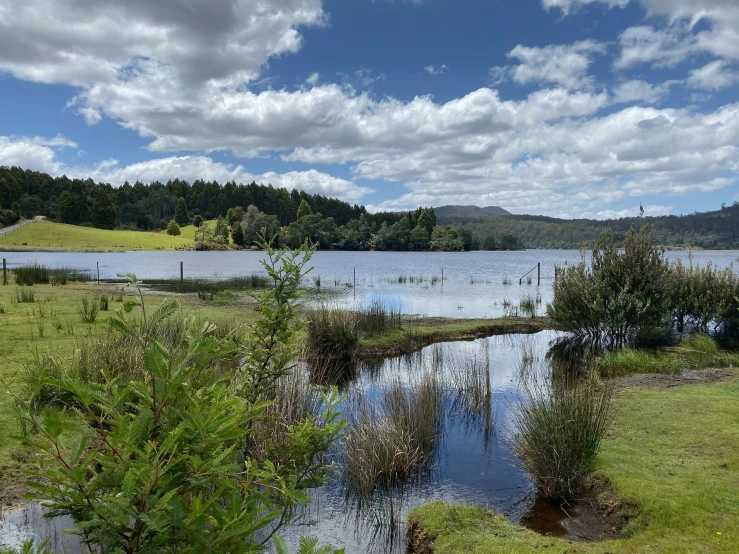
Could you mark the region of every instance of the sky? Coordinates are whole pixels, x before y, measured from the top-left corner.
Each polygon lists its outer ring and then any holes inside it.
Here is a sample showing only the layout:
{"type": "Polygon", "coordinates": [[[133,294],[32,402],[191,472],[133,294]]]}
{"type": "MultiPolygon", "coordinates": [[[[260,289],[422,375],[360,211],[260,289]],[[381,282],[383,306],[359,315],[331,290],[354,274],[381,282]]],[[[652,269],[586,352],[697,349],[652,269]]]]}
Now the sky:
{"type": "Polygon", "coordinates": [[[0,164],[111,183],[163,181],[173,178],[265,183],[337,197],[375,211],[455,204],[498,205],[510,211],[570,218],[610,218],[637,215],[641,204],[649,215],[713,210],[739,199],[739,2],[735,0],[81,0],[0,0],[0,164]]]}

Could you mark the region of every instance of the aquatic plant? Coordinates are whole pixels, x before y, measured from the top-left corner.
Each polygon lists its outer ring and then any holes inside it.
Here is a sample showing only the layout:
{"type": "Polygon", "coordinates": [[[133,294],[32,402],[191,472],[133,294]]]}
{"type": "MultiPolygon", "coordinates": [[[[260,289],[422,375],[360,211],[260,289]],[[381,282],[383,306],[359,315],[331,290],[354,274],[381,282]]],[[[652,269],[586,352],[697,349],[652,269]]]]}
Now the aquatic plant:
{"type": "Polygon", "coordinates": [[[548,498],[572,498],[583,483],[583,479],[591,470],[601,442],[611,423],[613,415],[611,409],[613,387],[607,384],[599,387],[592,381],[566,377],[551,379],[543,382],[536,378],[527,380],[524,397],[519,403],[514,416],[517,429],[515,451],[531,475],[539,493],[548,498]]]}
{"type": "Polygon", "coordinates": [[[13,269],[17,284],[29,286],[41,284],[66,285],[68,281],[89,281],[90,277],[89,273],[83,270],[68,268],[51,268],[41,264],[35,263],[30,265],[19,266],[13,269]]]}

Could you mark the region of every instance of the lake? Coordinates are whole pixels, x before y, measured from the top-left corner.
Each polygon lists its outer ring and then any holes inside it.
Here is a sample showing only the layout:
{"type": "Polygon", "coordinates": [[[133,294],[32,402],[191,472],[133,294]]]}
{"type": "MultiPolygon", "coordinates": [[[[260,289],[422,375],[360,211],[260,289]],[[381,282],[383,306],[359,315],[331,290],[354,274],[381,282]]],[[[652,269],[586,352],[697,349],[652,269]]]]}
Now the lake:
{"type": "MultiPolygon", "coordinates": [[[[541,315],[551,300],[555,266],[580,262],[580,252],[575,250],[529,250],[514,252],[316,252],[312,261],[314,269],[306,280],[306,286],[315,288],[319,277],[321,290],[333,291],[332,300],[350,307],[380,298],[408,314],[457,318],[497,317],[505,314],[507,304],[515,308],[525,298],[541,299],[537,309],[541,315]],[[541,285],[537,287],[537,265],[541,263],[541,285]],[[531,285],[525,278],[520,286],[519,279],[531,270],[531,285]]],[[[186,251],[99,253],[3,253],[10,267],[37,262],[52,267],[67,267],[88,270],[95,276],[99,264],[101,279],[114,279],[119,272],[133,272],[142,280],[180,279],[180,261],[184,267],[184,278],[219,279],[243,276],[262,271],[260,263],[264,253],[253,251],[203,252],[186,251]]],[[[730,266],[739,256],[739,251],[697,251],[692,254],[695,262],[703,265],[711,261],[721,267],[730,266]]],[[[688,251],[668,251],[667,258],[688,260],[688,251]]]]}

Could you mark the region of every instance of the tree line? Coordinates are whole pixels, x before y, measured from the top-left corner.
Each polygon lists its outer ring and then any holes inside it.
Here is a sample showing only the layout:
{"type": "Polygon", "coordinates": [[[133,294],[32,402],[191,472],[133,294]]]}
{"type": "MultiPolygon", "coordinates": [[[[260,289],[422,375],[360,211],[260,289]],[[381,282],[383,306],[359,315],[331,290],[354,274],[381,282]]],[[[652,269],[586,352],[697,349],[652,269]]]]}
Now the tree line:
{"type": "Polygon", "coordinates": [[[280,245],[296,248],[308,240],[322,249],[358,250],[461,251],[477,250],[520,249],[523,245],[514,235],[505,232],[495,235],[476,236],[468,227],[455,224],[438,226],[433,208],[419,208],[415,211],[369,213],[365,207],[321,195],[254,183],[242,184],[197,180],[192,183],[181,179],[146,184],[138,181],[117,187],[87,179],[71,179],[66,176],[57,177],[17,167],[0,167],[0,226],[12,224],[21,217],[45,216],[50,220],[105,229],[165,230],[176,236],[182,226],[193,224],[197,227],[196,242],[202,247],[231,243],[248,248],[254,244],[260,231],[266,230],[267,236],[277,236],[280,245]],[[217,219],[215,229],[202,222],[217,219]]]}

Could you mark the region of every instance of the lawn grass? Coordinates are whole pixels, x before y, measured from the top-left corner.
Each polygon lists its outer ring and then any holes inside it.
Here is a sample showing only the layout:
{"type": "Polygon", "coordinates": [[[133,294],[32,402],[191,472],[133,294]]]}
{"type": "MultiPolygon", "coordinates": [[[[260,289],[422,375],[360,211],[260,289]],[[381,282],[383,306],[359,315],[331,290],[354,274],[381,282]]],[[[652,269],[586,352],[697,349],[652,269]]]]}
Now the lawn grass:
{"type": "MultiPolygon", "coordinates": [[[[195,227],[191,225],[182,227],[180,236],[170,236],[164,231],[138,231],[106,230],[49,222],[41,222],[27,225],[11,233],[0,237],[0,249],[17,250],[90,251],[172,250],[179,248],[191,248],[194,240],[195,227]]],[[[213,226],[214,222],[208,222],[213,226]]]]}
{"type": "Polygon", "coordinates": [[[596,461],[598,474],[607,477],[624,500],[639,506],[639,516],[624,529],[624,538],[598,543],[574,543],[534,533],[482,508],[452,506],[439,502],[425,505],[411,512],[408,522],[431,540],[434,554],[487,554],[517,552],[584,553],[720,553],[739,552],[739,394],[738,371],[734,370],[734,378],[727,382],[688,385],[670,388],[634,388],[624,390],[616,401],[617,417],[596,461]]]}
{"type": "MultiPolygon", "coordinates": [[[[77,342],[85,337],[108,332],[107,318],[124,305],[114,299],[121,293],[123,302],[133,299],[135,290],[128,288],[121,292],[122,286],[98,285],[91,283],[71,283],[64,286],[38,285],[32,287],[0,286],[0,379],[8,383],[13,379],[12,388],[17,390],[21,377],[24,362],[32,358],[36,351],[43,352],[48,349],[64,359],[71,360],[77,342]],[[83,323],[80,313],[83,298],[96,299],[102,294],[109,294],[109,311],[100,311],[93,323],[83,323]],[[20,289],[34,290],[35,302],[17,303],[20,289]]],[[[177,295],[185,315],[195,315],[214,322],[239,323],[252,320],[255,316],[250,303],[243,301],[225,303],[200,301],[196,295],[177,295]]],[[[18,469],[14,454],[20,447],[14,436],[19,433],[13,410],[13,401],[4,384],[0,383],[0,489],[4,474],[18,469]]],[[[158,306],[166,296],[158,294],[146,294],[147,306],[158,306]]],[[[9,282],[14,284],[15,278],[10,276],[9,282]]],[[[40,226],[46,224],[34,224],[26,227],[40,226]]]]}

